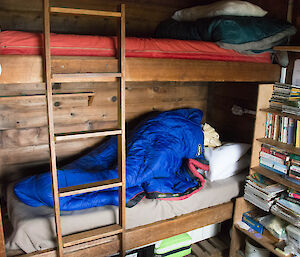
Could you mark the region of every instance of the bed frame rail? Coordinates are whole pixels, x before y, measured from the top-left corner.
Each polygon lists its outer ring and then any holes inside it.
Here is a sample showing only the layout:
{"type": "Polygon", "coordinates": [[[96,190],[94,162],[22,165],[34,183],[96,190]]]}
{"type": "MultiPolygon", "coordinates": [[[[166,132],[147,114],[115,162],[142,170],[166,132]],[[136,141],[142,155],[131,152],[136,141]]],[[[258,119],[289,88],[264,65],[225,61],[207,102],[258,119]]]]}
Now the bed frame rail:
{"type": "MultiPolygon", "coordinates": [[[[135,58],[126,58],[126,81],[182,81],[217,82],[270,82],[279,81],[280,73],[280,66],[276,64],[237,62],[210,61],[196,60],[174,59],[135,58]]],[[[43,60],[41,56],[25,55],[2,55],[0,58],[0,63],[2,71],[0,75],[0,84],[25,83],[43,83],[43,60]]],[[[52,72],[62,74],[94,72],[92,73],[103,72],[117,72],[118,68],[118,61],[116,58],[104,57],[85,57],[63,56],[53,56],[51,62],[52,72]]],[[[113,81],[112,78],[103,78],[103,81],[113,81]]]]}

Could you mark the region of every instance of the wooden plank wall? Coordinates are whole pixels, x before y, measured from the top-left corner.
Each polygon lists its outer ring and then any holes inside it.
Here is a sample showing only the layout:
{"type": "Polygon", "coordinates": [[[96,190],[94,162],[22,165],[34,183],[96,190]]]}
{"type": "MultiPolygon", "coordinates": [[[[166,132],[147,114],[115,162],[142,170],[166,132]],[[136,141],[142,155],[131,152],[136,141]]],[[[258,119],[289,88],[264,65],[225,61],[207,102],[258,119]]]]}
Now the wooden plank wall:
{"type": "MultiPolygon", "coordinates": [[[[162,1],[156,0],[127,0],[123,1],[117,0],[112,0],[108,1],[102,0],[87,0],[83,1],[77,0],[51,0],[52,6],[60,6],[93,9],[111,10],[116,9],[116,6],[122,2],[126,4],[126,28],[128,36],[141,36],[148,37],[153,35],[156,27],[161,21],[171,17],[176,10],[201,4],[207,4],[215,1],[213,0],[166,0],[162,1]]],[[[42,0],[0,0],[0,26],[2,30],[42,31],[42,0]]],[[[69,16],[61,15],[53,15],[52,20],[52,31],[62,33],[78,33],[91,34],[114,35],[114,24],[111,19],[95,17],[69,16]]],[[[288,0],[276,0],[276,5],[273,0],[250,0],[248,1],[260,6],[269,12],[269,16],[277,17],[282,19],[286,19],[286,12],[288,4],[288,0]]],[[[295,0],[296,4],[300,0],[295,0]]]]}
{"type": "Polygon", "coordinates": [[[253,138],[255,116],[251,114],[245,113],[241,116],[232,114],[232,107],[235,105],[240,107],[244,110],[249,110],[256,111],[257,93],[258,88],[256,84],[227,83],[220,83],[209,86],[208,95],[207,118],[207,122],[213,126],[220,135],[221,142],[222,141],[251,143],[253,138]]]}
{"type": "MultiPolygon", "coordinates": [[[[0,101],[0,175],[3,182],[17,178],[21,174],[12,171],[22,171],[22,175],[36,171],[34,167],[48,162],[48,152],[45,102],[40,100],[8,101],[0,101]]],[[[112,128],[116,126],[117,108],[117,98],[116,83],[111,83],[68,83],[55,85],[55,92],[75,92],[92,91],[96,93],[91,105],[87,106],[87,98],[70,97],[66,98],[60,98],[55,101],[54,111],[56,132],[65,132],[98,129],[112,128]]],[[[207,94],[207,86],[196,83],[179,83],[126,83],[126,118],[130,127],[150,112],[189,107],[201,108],[206,114],[207,94]]],[[[59,160],[64,160],[79,154],[98,143],[102,139],[88,139],[79,141],[72,141],[65,143],[59,143],[57,148],[59,160]]],[[[44,84],[18,84],[14,85],[0,85],[0,95],[39,94],[43,93],[44,84]]]]}

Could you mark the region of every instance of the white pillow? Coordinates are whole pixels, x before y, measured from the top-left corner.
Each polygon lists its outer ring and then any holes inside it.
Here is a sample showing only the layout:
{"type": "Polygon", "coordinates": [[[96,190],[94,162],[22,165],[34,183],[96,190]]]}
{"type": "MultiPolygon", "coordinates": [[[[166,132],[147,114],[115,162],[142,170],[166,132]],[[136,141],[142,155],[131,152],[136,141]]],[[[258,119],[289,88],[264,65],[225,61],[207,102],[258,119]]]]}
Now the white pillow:
{"type": "Polygon", "coordinates": [[[175,12],[172,18],[178,21],[195,21],[200,18],[220,16],[221,15],[247,16],[252,16],[261,17],[267,14],[267,11],[265,11],[260,7],[248,2],[244,1],[220,1],[207,5],[202,5],[184,9],[175,12]]]}
{"type": "Polygon", "coordinates": [[[249,150],[250,146],[249,144],[237,143],[228,143],[216,148],[212,148],[206,147],[204,153],[205,158],[209,161],[209,172],[207,173],[207,177],[210,181],[219,180],[227,178],[236,174],[243,169],[250,165],[250,155],[245,155],[248,150],[249,150]]]}

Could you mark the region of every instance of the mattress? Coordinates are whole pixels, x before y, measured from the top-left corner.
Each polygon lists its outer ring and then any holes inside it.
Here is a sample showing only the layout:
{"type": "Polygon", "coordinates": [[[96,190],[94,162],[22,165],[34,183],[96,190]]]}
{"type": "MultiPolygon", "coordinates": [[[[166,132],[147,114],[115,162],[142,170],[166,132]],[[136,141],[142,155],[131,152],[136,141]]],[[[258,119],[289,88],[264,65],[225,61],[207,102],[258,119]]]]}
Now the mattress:
{"type": "MultiPolygon", "coordinates": [[[[132,228],[171,218],[227,202],[238,196],[246,175],[244,172],[226,179],[212,182],[207,181],[203,189],[185,200],[175,201],[169,201],[148,199],[144,199],[138,204],[132,208],[126,208],[126,229],[132,228]]],[[[13,184],[8,189],[7,197],[8,209],[8,214],[13,227],[13,232],[7,241],[6,246],[9,250],[20,249],[27,253],[55,247],[55,226],[53,212],[51,208],[45,206],[35,207],[28,206],[18,200],[13,192],[13,184]]],[[[116,223],[118,220],[118,206],[106,206],[77,211],[61,212],[62,233],[65,235],[116,223]]]]}
{"type": "MultiPolygon", "coordinates": [[[[161,58],[195,59],[202,60],[228,61],[266,63],[271,63],[270,54],[266,52],[258,54],[241,54],[233,50],[221,48],[213,42],[208,42],[192,40],[159,39],[149,38],[140,38],[128,37],[125,42],[126,52],[126,57],[161,58]]],[[[116,56],[116,38],[112,37],[81,35],[56,34],[52,33],[50,43],[51,54],[61,56],[94,56],[111,57],[116,56]]],[[[42,42],[43,36],[42,34],[17,31],[2,31],[0,34],[0,55],[39,55],[43,54],[42,42]]]]}

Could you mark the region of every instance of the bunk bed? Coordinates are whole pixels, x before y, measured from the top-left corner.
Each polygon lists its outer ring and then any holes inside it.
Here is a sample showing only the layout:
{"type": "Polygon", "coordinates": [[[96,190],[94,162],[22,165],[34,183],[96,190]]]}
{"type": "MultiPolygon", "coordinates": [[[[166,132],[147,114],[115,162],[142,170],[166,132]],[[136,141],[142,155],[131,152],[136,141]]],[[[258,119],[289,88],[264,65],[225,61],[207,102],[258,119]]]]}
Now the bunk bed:
{"type": "MultiPolygon", "coordinates": [[[[205,81],[268,82],[278,80],[279,66],[271,63],[269,53],[254,54],[250,55],[240,54],[232,50],[221,48],[211,42],[188,41],[171,39],[149,39],[127,38],[126,43],[126,78],[126,82],[165,81],[205,81]]],[[[113,38],[102,37],[64,35],[53,35],[52,57],[52,72],[59,74],[94,72],[117,72],[118,59],[111,57],[115,54],[114,42],[113,38]],[[69,43],[69,47],[63,47],[60,42],[69,43]],[[96,44],[100,44],[104,50],[100,51],[96,44]]],[[[38,54],[41,54],[41,36],[33,33],[17,32],[7,32],[0,32],[0,63],[2,67],[2,73],[0,77],[0,83],[43,83],[43,58],[38,54]]],[[[58,78],[57,82],[68,82],[68,75],[58,78]]],[[[113,81],[113,78],[102,78],[102,81],[113,81]]]]}
{"type": "MultiPolygon", "coordinates": [[[[238,61],[203,60],[171,58],[161,58],[127,57],[125,65],[126,69],[125,81],[130,82],[166,82],[171,81],[224,82],[244,82],[267,83],[279,80],[280,67],[276,64],[256,62],[238,61]]],[[[133,249],[169,237],[211,224],[223,222],[232,218],[233,210],[233,202],[230,200],[238,194],[238,185],[242,178],[235,183],[236,191],[225,200],[201,206],[189,213],[184,212],[171,215],[164,220],[159,219],[142,223],[137,227],[133,225],[126,229],[124,246],[125,250],[133,249]]],[[[11,54],[0,54],[1,73],[0,78],[0,84],[25,83],[44,83],[43,57],[39,55],[11,54]]],[[[118,59],[113,57],[85,56],[53,56],[51,62],[52,72],[60,75],[55,82],[62,83],[71,81],[76,83],[76,79],[68,74],[76,73],[99,72],[116,73],[118,68],[118,59]]],[[[64,256],[107,256],[118,252],[120,248],[120,240],[116,235],[67,247],[64,256]]],[[[35,252],[25,256],[56,256],[56,249],[35,252]]],[[[94,82],[110,82],[116,80],[109,77],[102,77],[100,80],[98,75],[94,82]]],[[[12,199],[11,205],[18,205],[19,203],[12,199]]],[[[86,81],[94,81],[91,76],[86,81]]],[[[210,190],[201,192],[208,194],[210,190]]],[[[232,185],[230,179],[227,185],[232,185]]]]}

